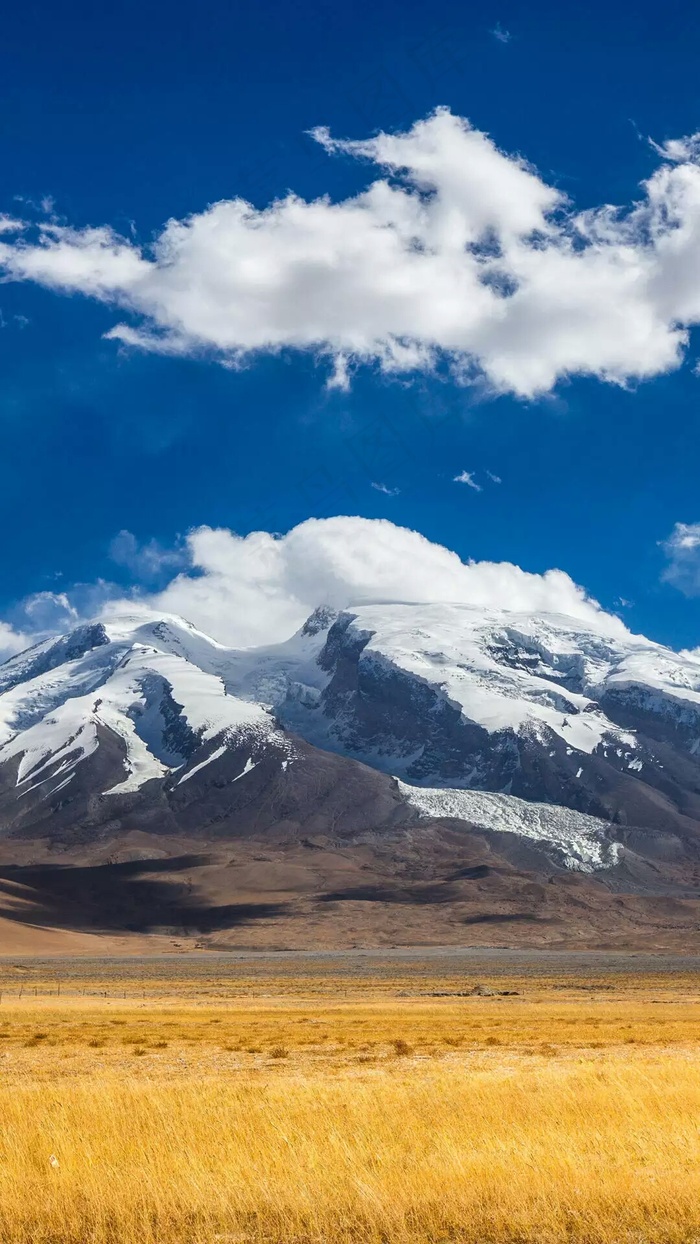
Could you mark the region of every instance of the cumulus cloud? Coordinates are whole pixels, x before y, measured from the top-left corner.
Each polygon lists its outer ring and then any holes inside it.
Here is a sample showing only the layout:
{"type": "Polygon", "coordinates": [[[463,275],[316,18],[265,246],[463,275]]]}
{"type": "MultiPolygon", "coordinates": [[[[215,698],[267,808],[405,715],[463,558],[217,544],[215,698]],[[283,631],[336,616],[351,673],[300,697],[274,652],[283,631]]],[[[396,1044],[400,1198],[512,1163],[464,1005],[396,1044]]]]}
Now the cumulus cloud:
{"type": "Polygon", "coordinates": [[[443,107],[404,133],[382,133],[363,141],[338,140],[322,127],[312,133],[330,156],[353,157],[373,170],[365,191],[337,202],[326,196],[309,203],[291,192],[260,211],[238,197],[218,202],[184,219],[169,220],[151,246],[142,246],[105,226],[78,228],[48,219],[36,229],[10,217],[0,217],[0,269],[5,279],[32,281],[60,292],[84,294],[126,311],[131,318],[114,326],[107,336],[140,349],[178,355],[209,353],[229,366],[241,366],[262,351],[304,350],[329,360],[332,386],[346,388],[357,365],[371,364],[386,373],[405,374],[448,366],[456,379],[526,398],[549,392],[561,378],[586,374],[619,385],[665,373],[682,363],[690,327],[700,322],[700,136],[671,140],[654,148],[660,164],[641,188],[639,200],[622,209],[604,205],[579,211],[519,156],[502,152],[488,135],[443,107]]]}
{"type": "Polygon", "coordinates": [[[667,565],[662,574],[662,580],[671,584],[689,597],[700,595],[700,523],[689,524],[677,522],[669,536],[661,545],[667,557],[667,565]]]}
{"type": "Polygon", "coordinates": [[[123,589],[102,580],[79,584],[66,593],[40,592],[26,599],[13,613],[14,626],[0,621],[0,659],[4,659],[45,635],[70,629],[83,620],[144,607],[158,612],[179,614],[222,643],[242,647],[281,642],[290,637],[320,603],[342,609],[366,603],[447,602],[528,612],[553,612],[570,616],[610,636],[628,634],[620,619],[603,611],[563,570],[529,573],[510,563],[463,562],[456,553],[388,520],[341,516],[325,519],[308,519],[283,535],[260,531],[242,537],[227,529],[197,528],[176,551],[178,564],[187,563],[161,591],[146,591],[142,583],[125,596],[123,589]]]}
{"type": "Polygon", "coordinates": [[[180,614],[220,641],[237,647],[282,641],[291,636],[318,604],[327,603],[339,608],[374,602],[454,602],[524,611],[551,611],[572,616],[613,635],[627,633],[621,620],[603,612],[567,574],[555,569],[538,576],[509,563],[463,562],[454,552],[390,521],[347,516],[306,520],[283,536],[257,531],[243,538],[226,529],[199,528],[188,536],[190,570],[180,573],[163,591],[143,599],[153,609],[180,614]]]}

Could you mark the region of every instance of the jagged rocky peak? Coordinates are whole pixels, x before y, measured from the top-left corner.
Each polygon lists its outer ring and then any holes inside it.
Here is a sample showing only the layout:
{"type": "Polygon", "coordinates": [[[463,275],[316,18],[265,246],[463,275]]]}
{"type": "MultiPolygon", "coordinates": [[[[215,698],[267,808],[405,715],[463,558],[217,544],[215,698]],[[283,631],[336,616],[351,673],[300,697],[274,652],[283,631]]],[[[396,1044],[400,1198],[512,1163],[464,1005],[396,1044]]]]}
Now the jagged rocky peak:
{"type": "Polygon", "coordinates": [[[306,621],[301,629],[301,634],[307,636],[314,636],[329,629],[335,621],[338,616],[338,611],[328,604],[323,604],[316,607],[313,612],[306,621]]]}

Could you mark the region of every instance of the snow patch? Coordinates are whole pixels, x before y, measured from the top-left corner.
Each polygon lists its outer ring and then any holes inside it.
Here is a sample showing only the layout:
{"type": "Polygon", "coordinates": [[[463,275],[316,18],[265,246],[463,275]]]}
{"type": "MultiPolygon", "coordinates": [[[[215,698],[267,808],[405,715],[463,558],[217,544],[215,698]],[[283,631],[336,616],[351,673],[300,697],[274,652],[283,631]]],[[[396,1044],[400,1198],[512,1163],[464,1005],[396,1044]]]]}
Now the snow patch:
{"type": "Polygon", "coordinates": [[[218,759],[225,754],[228,749],[227,745],[225,744],[217,748],[205,759],[197,764],[180,778],[176,784],[179,785],[187,781],[192,777],[210,764],[218,759]]]}
{"type": "Polygon", "coordinates": [[[258,762],[254,762],[249,756],[241,773],[231,780],[235,782],[242,778],[256,767],[258,762]]]}

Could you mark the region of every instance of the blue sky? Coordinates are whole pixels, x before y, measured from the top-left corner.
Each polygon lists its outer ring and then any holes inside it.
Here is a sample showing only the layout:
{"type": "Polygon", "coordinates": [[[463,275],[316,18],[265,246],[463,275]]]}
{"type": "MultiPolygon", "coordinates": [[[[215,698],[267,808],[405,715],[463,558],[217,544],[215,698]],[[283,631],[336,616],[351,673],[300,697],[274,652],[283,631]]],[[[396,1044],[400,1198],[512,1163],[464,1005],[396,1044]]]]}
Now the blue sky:
{"type": "MultiPolygon", "coordinates": [[[[139,321],[119,300],[39,284],[24,273],[0,286],[0,502],[4,552],[0,610],[12,621],[25,597],[106,579],[123,589],[160,587],[180,564],[167,553],[200,525],[282,533],[309,517],[356,514],[411,527],[466,558],[511,561],[533,573],[559,566],[634,629],[675,646],[700,644],[693,524],[700,520],[697,342],[691,316],[684,365],[618,386],[593,375],[574,375],[531,395],[461,381],[444,361],[395,374],[372,362],[352,366],[349,387],[326,387],[332,365],[319,348],[257,351],[234,368],[210,351],[180,349],[163,354],[104,337],[117,323],[139,321]],[[680,522],[693,536],[676,586],[662,578],[668,557],[662,546],[680,522]],[[114,538],[124,528],[163,557],[113,557],[114,538]],[[480,489],[453,482],[466,470],[480,489]]],[[[527,158],[544,182],[583,209],[632,204],[660,162],[647,137],[660,144],[700,130],[700,13],[681,3],[664,7],[595,4],[570,14],[554,3],[524,6],[404,3],[199,5],[121,3],[116,9],[78,3],[61,10],[42,1],[6,13],[0,57],[2,213],[30,222],[47,218],[64,227],[106,226],[144,247],[170,220],[204,212],[208,204],[240,196],[260,208],[292,189],[305,200],[347,201],[377,177],[376,168],[346,153],[328,153],[307,132],[320,125],[343,140],[407,131],[442,105],[491,136],[502,152],[527,158]]]]}

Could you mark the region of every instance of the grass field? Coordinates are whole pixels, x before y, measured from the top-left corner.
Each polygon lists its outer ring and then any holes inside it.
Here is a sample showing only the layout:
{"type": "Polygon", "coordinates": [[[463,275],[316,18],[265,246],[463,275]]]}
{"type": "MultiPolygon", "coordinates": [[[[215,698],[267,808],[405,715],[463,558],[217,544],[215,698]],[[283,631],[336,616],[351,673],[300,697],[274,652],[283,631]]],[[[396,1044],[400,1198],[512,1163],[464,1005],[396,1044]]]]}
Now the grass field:
{"type": "Polygon", "coordinates": [[[502,973],[488,980],[494,994],[464,997],[475,980],[412,964],[399,974],[279,975],[275,971],[205,978],[130,973],[63,978],[24,967],[0,971],[0,1241],[15,1244],[207,1244],[217,1241],[299,1244],[370,1241],[374,1244],[521,1241],[687,1242],[700,1238],[700,981],[693,975],[523,976],[502,973]]]}

